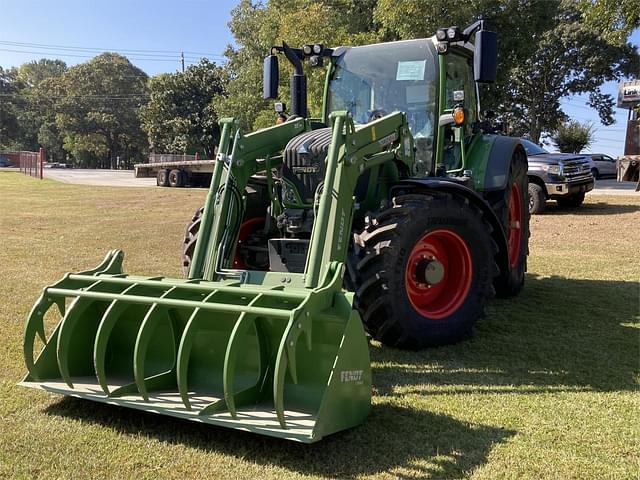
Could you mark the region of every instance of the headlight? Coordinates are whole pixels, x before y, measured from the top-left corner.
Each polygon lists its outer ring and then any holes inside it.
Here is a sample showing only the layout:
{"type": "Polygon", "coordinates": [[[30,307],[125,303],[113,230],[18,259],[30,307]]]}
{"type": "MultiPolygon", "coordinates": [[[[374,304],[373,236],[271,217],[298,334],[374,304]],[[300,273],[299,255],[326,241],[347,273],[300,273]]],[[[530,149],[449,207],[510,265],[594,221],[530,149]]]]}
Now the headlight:
{"type": "Polygon", "coordinates": [[[562,169],[560,165],[551,165],[544,168],[546,172],[552,174],[559,175],[562,173],[562,169]]]}

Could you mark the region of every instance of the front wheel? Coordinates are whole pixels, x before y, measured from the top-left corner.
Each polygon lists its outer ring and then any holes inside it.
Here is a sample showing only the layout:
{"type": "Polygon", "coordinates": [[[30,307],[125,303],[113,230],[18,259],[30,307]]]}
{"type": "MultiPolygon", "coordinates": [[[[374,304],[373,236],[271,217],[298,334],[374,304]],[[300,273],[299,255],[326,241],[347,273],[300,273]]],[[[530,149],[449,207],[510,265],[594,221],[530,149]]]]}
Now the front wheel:
{"type": "Polygon", "coordinates": [[[470,204],[466,199],[446,193],[434,192],[427,194],[412,194],[395,197],[392,207],[381,211],[367,222],[365,230],[355,235],[354,253],[349,260],[350,283],[355,286],[355,304],[369,333],[388,346],[415,349],[452,343],[462,340],[470,334],[477,319],[483,315],[486,304],[493,294],[493,279],[497,271],[489,225],[484,219],[480,209],[470,204]]]}
{"type": "Polygon", "coordinates": [[[545,193],[542,187],[535,183],[529,183],[528,185],[529,203],[528,201],[529,212],[531,215],[535,214],[539,214],[545,211],[546,205],[546,198],[545,193]]]}

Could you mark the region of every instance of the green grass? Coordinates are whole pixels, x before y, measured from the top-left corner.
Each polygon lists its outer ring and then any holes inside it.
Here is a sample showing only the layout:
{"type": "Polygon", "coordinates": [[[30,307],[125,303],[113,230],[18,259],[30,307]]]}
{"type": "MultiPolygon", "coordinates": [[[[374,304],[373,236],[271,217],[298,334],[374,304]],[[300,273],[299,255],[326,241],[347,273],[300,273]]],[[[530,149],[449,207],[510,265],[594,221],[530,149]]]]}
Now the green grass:
{"type": "Polygon", "coordinates": [[[0,339],[0,477],[87,478],[386,478],[639,478],[640,411],[638,393],[640,264],[637,253],[640,242],[640,197],[589,197],[583,208],[572,212],[553,209],[532,219],[531,253],[526,288],[517,299],[493,301],[486,318],[478,324],[474,338],[454,346],[417,352],[403,352],[372,343],[374,396],[371,416],[363,426],[328,438],[315,445],[303,445],[40,392],[15,386],[25,372],[21,353],[23,321],[42,288],[67,272],[95,266],[109,248],[123,248],[126,272],[179,276],[179,250],[184,224],[204,199],[204,190],[146,189],[74,186],[0,172],[0,339]]]}

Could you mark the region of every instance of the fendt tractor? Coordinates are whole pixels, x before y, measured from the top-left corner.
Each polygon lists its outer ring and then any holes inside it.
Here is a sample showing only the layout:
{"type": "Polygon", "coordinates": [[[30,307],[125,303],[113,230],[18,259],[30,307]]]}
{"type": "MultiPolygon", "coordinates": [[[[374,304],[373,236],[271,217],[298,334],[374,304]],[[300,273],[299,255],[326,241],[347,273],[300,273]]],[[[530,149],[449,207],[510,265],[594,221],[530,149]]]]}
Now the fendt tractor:
{"type": "Polygon", "coordinates": [[[467,28],[440,28],[434,37],[357,47],[328,48],[319,44],[274,46],[264,62],[264,98],[276,99],[279,82],[278,58],[284,56],[292,65],[290,110],[276,125],[245,135],[234,118],[223,118],[216,164],[205,206],[188,228],[184,251],[187,280],[122,274],[123,252],[113,249],[96,269],[68,275],[45,289],[27,319],[23,351],[28,373],[21,384],[54,392],[309,443],[364,422],[370,408],[371,376],[367,333],[387,346],[414,349],[456,342],[467,337],[494,294],[504,298],[517,294],[523,286],[528,248],[527,156],[518,139],[493,134],[491,126],[480,119],[477,84],[496,80],[496,33],[485,30],[481,21],[467,28]],[[305,68],[327,67],[321,118],[308,118],[305,68]],[[60,315],[60,322],[50,336],[45,335],[44,315],[60,315]],[[45,345],[34,361],[36,336],[45,345]]]}

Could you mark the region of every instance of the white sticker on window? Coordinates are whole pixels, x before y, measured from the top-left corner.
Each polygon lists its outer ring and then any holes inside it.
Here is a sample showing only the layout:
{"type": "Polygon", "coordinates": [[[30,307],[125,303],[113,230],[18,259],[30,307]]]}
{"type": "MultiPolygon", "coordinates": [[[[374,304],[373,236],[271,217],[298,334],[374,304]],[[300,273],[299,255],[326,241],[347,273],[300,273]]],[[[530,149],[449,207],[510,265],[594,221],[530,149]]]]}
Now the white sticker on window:
{"type": "Polygon", "coordinates": [[[396,80],[416,80],[420,81],[424,79],[426,60],[421,60],[417,61],[402,61],[398,62],[396,80]]]}

